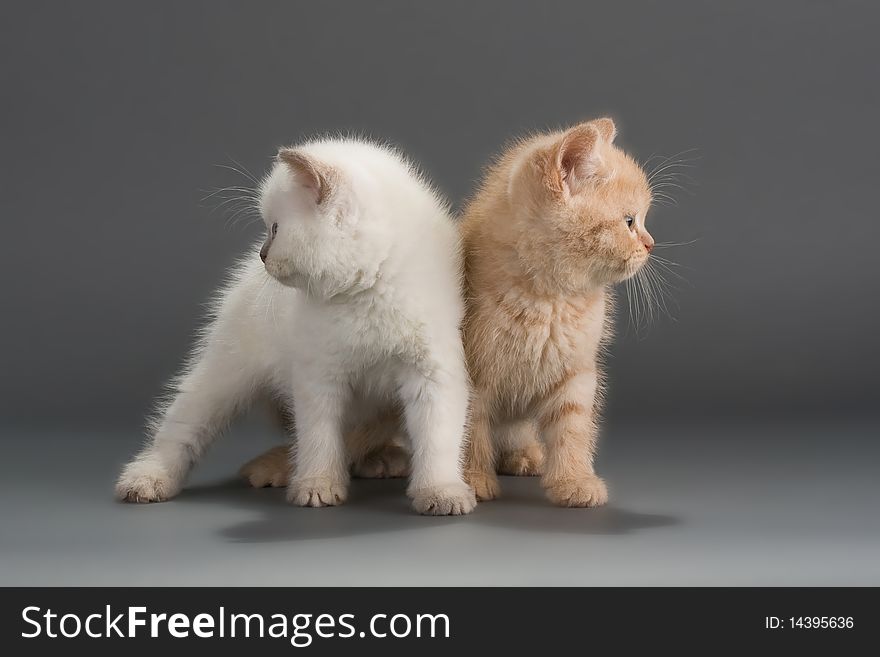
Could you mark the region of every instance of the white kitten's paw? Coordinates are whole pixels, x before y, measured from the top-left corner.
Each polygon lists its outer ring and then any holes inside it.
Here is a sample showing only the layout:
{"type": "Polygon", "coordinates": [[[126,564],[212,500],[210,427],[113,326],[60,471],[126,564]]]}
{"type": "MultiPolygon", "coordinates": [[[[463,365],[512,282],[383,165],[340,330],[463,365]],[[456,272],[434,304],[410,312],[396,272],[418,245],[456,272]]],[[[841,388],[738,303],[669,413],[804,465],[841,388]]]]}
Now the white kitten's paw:
{"type": "Polygon", "coordinates": [[[478,501],[490,501],[496,499],[500,494],[500,484],[497,477],[494,472],[465,472],[465,479],[472,488],[478,501]]]}
{"type": "Polygon", "coordinates": [[[355,463],[352,468],[352,474],[359,478],[401,478],[409,476],[410,470],[410,455],[403,449],[396,446],[390,446],[369,454],[363,459],[355,463]]]}
{"type": "Polygon", "coordinates": [[[139,503],[162,502],[174,497],[181,490],[181,482],[170,475],[164,467],[153,461],[134,460],[124,468],[116,484],[115,492],[117,499],[126,502],[139,503]]]}
{"type": "Polygon", "coordinates": [[[335,480],[328,478],[311,478],[309,479],[295,480],[289,487],[287,497],[288,501],[298,506],[313,507],[335,506],[343,503],[347,498],[347,482],[335,480]]]}
{"type": "Polygon", "coordinates": [[[418,489],[411,492],[412,502],[414,508],[418,513],[426,515],[462,515],[470,513],[475,507],[477,501],[473,490],[467,485],[463,483],[454,483],[449,485],[436,486],[418,489]]]}
{"type": "Polygon", "coordinates": [[[239,470],[239,475],[246,480],[249,485],[255,488],[272,487],[287,487],[290,478],[291,468],[288,456],[289,448],[285,446],[277,446],[258,456],[247,463],[239,470]]]}
{"type": "Polygon", "coordinates": [[[554,504],[567,507],[595,507],[603,505],[608,501],[607,487],[602,479],[595,475],[589,475],[577,479],[561,480],[544,483],[547,495],[554,504]]]}

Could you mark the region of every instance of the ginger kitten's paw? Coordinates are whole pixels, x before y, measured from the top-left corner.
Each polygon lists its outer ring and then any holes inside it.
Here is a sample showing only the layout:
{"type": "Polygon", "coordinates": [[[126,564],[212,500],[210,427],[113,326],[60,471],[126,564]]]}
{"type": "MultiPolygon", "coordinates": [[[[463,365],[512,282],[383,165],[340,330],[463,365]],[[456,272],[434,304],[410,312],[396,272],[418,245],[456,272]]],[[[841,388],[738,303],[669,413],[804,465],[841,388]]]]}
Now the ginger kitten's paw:
{"type": "Polygon", "coordinates": [[[312,507],[336,506],[342,504],[347,498],[347,482],[332,480],[328,478],[313,478],[292,482],[288,490],[287,498],[289,502],[299,506],[312,507]]]}
{"type": "Polygon", "coordinates": [[[288,456],[289,448],[285,446],[277,446],[258,456],[247,463],[239,470],[239,475],[245,479],[249,485],[255,488],[272,487],[283,487],[287,486],[290,478],[291,468],[288,456]]]}
{"type": "Polygon", "coordinates": [[[477,501],[473,490],[464,483],[454,483],[449,485],[429,487],[415,490],[410,493],[414,509],[419,513],[425,515],[462,515],[470,513],[475,507],[477,501]]]}
{"type": "Polygon", "coordinates": [[[556,505],[568,507],[595,507],[603,505],[608,501],[608,493],[604,481],[596,475],[590,475],[578,479],[560,480],[544,483],[548,498],[556,505]]]}
{"type": "Polygon", "coordinates": [[[405,450],[397,446],[389,446],[380,450],[372,452],[357,462],[352,467],[352,475],[359,478],[400,478],[409,476],[410,470],[410,456],[405,450]]]}
{"type": "Polygon", "coordinates": [[[473,490],[478,501],[490,501],[496,499],[500,494],[500,484],[496,475],[491,472],[470,472],[465,474],[465,480],[473,490]]]}
{"type": "Polygon", "coordinates": [[[135,460],[125,466],[116,484],[115,495],[121,501],[133,503],[145,503],[165,501],[173,497],[179,492],[181,487],[180,482],[168,474],[166,470],[155,462],[135,460]]]}
{"type": "Polygon", "coordinates": [[[502,452],[499,460],[498,469],[499,474],[518,476],[536,476],[541,474],[541,470],[543,463],[543,452],[541,446],[536,444],[519,449],[502,452]]]}

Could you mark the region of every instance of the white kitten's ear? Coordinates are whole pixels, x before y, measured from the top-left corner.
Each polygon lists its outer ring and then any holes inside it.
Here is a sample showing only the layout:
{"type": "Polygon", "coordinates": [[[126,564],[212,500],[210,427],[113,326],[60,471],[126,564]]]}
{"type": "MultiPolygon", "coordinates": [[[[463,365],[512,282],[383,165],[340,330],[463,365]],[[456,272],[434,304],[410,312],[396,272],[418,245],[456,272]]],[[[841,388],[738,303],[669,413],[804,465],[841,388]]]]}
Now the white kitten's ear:
{"type": "Polygon", "coordinates": [[[287,166],[294,175],[298,182],[312,193],[315,203],[319,205],[327,199],[332,189],[332,168],[318,161],[313,157],[295,149],[287,148],[281,148],[277,155],[277,160],[287,166]]]}

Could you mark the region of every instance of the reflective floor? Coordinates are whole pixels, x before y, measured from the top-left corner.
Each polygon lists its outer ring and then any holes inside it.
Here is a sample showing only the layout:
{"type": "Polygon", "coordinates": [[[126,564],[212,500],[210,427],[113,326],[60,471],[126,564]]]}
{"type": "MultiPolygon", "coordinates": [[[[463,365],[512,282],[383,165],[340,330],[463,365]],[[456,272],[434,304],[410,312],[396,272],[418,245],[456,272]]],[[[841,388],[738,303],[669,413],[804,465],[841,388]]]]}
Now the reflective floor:
{"type": "Polygon", "coordinates": [[[0,441],[0,515],[0,584],[5,585],[250,585],[841,585],[880,584],[880,443],[877,423],[800,427],[778,424],[655,429],[607,427],[599,467],[609,483],[612,497],[608,507],[595,510],[553,508],[545,499],[536,478],[502,478],[504,499],[480,505],[471,516],[456,518],[420,517],[409,510],[402,481],[353,481],[349,503],[336,509],[300,509],[286,505],[282,490],[250,490],[233,477],[238,465],[277,439],[264,430],[243,427],[224,439],[194,474],[188,488],[174,501],[156,505],[124,505],[112,501],[112,484],[119,466],[141,442],[137,432],[3,432],[0,441]]]}

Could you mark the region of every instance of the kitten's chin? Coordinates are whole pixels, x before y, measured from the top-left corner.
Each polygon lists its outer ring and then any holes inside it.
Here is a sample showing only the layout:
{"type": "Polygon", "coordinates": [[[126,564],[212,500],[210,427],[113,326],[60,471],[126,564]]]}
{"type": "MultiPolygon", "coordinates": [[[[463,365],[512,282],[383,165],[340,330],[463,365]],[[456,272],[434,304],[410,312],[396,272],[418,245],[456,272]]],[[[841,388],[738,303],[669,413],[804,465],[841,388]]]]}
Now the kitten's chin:
{"type": "Polygon", "coordinates": [[[293,272],[288,270],[282,270],[275,266],[267,262],[265,267],[266,271],[272,278],[286,287],[305,290],[307,286],[307,278],[297,272],[293,272]]]}
{"type": "Polygon", "coordinates": [[[621,272],[618,279],[612,282],[615,283],[621,283],[632,278],[643,268],[647,261],[647,258],[639,258],[633,257],[626,261],[625,261],[621,272]]]}
{"type": "Polygon", "coordinates": [[[299,274],[290,274],[292,275],[280,276],[273,276],[273,278],[286,287],[296,289],[304,292],[308,290],[308,283],[307,278],[299,274]]]}
{"type": "Polygon", "coordinates": [[[271,277],[286,287],[297,290],[312,298],[327,300],[352,291],[351,285],[335,280],[330,277],[310,277],[298,272],[286,271],[282,273],[269,271],[268,267],[266,268],[271,277]]]}

